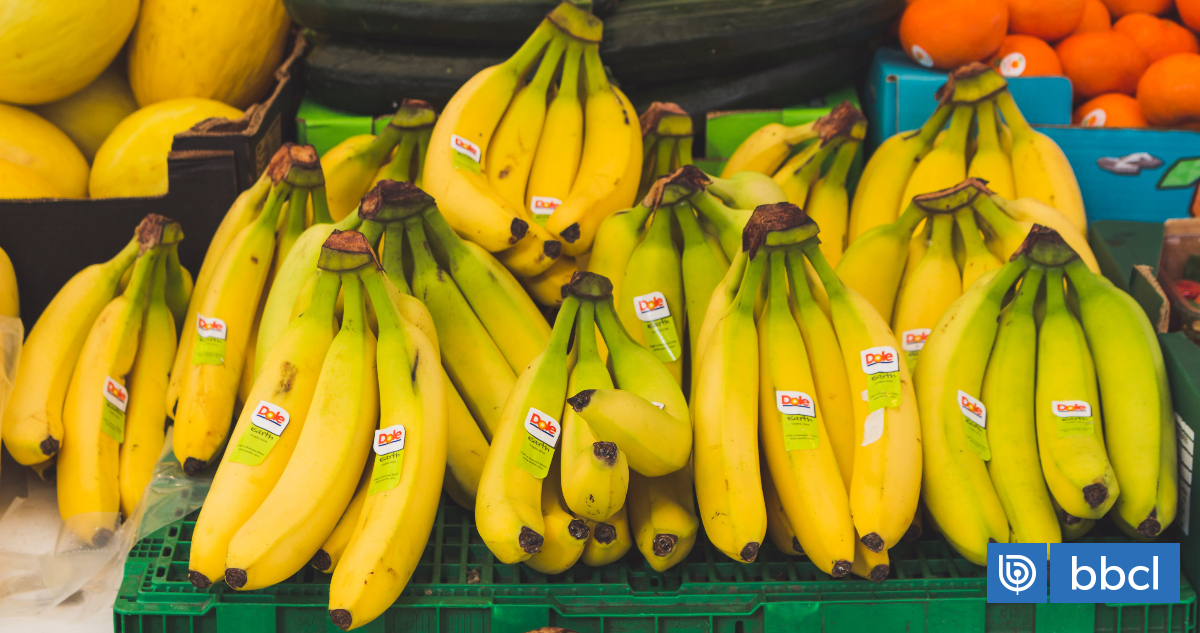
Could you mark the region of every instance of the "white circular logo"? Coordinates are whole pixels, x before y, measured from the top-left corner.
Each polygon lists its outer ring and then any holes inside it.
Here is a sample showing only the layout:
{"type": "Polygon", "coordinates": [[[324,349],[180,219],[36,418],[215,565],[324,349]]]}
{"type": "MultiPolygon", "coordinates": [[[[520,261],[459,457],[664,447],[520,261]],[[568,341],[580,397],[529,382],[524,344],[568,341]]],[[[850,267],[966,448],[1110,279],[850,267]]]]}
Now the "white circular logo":
{"type": "Polygon", "coordinates": [[[1026,58],[1021,52],[1014,52],[1003,57],[1000,63],[999,70],[1001,74],[1006,77],[1018,77],[1022,75],[1026,68],[1026,58]]]}
{"type": "Polygon", "coordinates": [[[927,68],[932,68],[934,65],[934,61],[931,55],[924,49],[918,45],[913,44],[911,48],[911,57],[921,65],[927,68]]]}
{"type": "Polygon", "coordinates": [[[1037,576],[1036,568],[1031,560],[1027,557],[1019,555],[999,555],[999,579],[1004,587],[1017,594],[1033,586],[1037,576]]]}
{"type": "Polygon", "coordinates": [[[1106,111],[1100,108],[1097,108],[1085,114],[1080,121],[1080,125],[1086,127],[1104,127],[1106,122],[1107,116],[1106,111]]]}

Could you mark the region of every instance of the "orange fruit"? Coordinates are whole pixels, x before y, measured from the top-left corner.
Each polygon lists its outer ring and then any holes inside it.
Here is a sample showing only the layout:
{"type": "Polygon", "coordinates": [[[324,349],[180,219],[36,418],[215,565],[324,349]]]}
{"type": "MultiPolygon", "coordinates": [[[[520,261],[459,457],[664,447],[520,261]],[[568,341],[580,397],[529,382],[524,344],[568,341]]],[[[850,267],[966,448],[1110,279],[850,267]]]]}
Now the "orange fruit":
{"type": "Polygon", "coordinates": [[[1172,6],[1172,0],[1103,0],[1113,18],[1119,18],[1129,13],[1136,12],[1140,12],[1149,13],[1155,15],[1160,15],[1169,11],[1172,6]]]}
{"type": "Polygon", "coordinates": [[[904,51],[918,63],[926,67],[942,69],[951,69],[969,63],[988,59],[1000,47],[1008,27],[1008,10],[1003,0],[915,0],[906,9],[901,20],[899,36],[904,51]]]}
{"type": "Polygon", "coordinates": [[[1110,30],[1111,26],[1111,17],[1107,8],[1100,0],[1086,0],[1084,15],[1079,25],[1073,33],[1079,33],[1110,30]]]}
{"type": "Polygon", "coordinates": [[[1088,101],[1075,110],[1073,117],[1073,124],[1088,127],[1147,127],[1148,123],[1140,108],[1137,100],[1130,96],[1119,93],[1108,93],[1097,97],[1088,101]]]}
{"type": "Polygon", "coordinates": [[[1176,0],[1176,7],[1181,19],[1186,26],[1194,31],[1200,31],[1200,0],[1176,0]]]}
{"type": "Polygon", "coordinates": [[[1138,81],[1148,65],[1148,59],[1132,38],[1121,32],[1111,30],[1077,34],[1071,36],[1059,43],[1056,48],[1064,73],[1072,82],[1076,99],[1084,99],[1110,92],[1117,92],[1133,95],[1137,88],[1138,81]]]}
{"type": "Polygon", "coordinates": [[[1113,26],[1113,30],[1128,34],[1146,55],[1148,61],[1152,63],[1170,54],[1186,52],[1200,53],[1200,46],[1195,35],[1172,20],[1162,19],[1146,13],[1135,12],[1127,14],[1119,19],[1113,26]]]}
{"type": "Polygon", "coordinates": [[[990,59],[990,64],[1006,77],[1062,75],[1062,66],[1054,49],[1042,39],[1028,35],[1008,35],[1004,39],[999,51],[990,59]]]}
{"type": "Polygon", "coordinates": [[[1137,86],[1137,99],[1144,114],[1149,123],[1156,126],[1185,127],[1200,130],[1200,54],[1190,53],[1179,53],[1162,58],[1151,65],[1142,76],[1137,86]]]}
{"type": "Polygon", "coordinates": [[[1083,17],[1086,4],[1086,0],[1007,0],[1009,15],[1009,32],[1013,34],[1029,35],[1048,41],[1055,41],[1063,38],[1075,31],[1083,17]]]}

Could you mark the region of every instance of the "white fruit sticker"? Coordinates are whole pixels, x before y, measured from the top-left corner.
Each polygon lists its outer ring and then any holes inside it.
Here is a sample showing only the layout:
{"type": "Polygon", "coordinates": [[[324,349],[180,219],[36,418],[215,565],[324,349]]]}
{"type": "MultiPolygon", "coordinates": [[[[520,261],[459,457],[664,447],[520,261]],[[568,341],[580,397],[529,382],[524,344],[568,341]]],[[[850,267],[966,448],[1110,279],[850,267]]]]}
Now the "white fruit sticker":
{"type": "Polygon", "coordinates": [[[530,211],[535,216],[549,216],[562,204],[562,200],[554,197],[544,196],[531,196],[530,203],[530,211]]]}
{"type": "Polygon", "coordinates": [[[909,352],[922,350],[927,339],[932,330],[928,328],[919,328],[902,332],[902,349],[909,352]]]}
{"type": "Polygon", "coordinates": [[[814,400],[809,394],[798,391],[786,391],[776,390],[776,405],[779,412],[784,441],[785,451],[816,449],[819,444],[819,433],[816,420],[816,409],[814,400]]]}
{"type": "Polygon", "coordinates": [[[481,150],[479,146],[465,138],[451,133],[450,140],[451,146],[454,151],[469,158],[476,163],[481,162],[481,150]]]}
{"type": "Polygon", "coordinates": [[[221,319],[214,317],[207,317],[197,313],[196,318],[196,338],[193,344],[192,364],[198,364],[223,365],[228,331],[226,323],[221,319]]]}
{"type": "Polygon", "coordinates": [[[532,407],[527,412],[524,424],[526,432],[517,462],[520,467],[538,479],[544,479],[549,471],[555,447],[561,432],[561,427],[558,421],[544,412],[532,407]]]}
{"type": "Polygon", "coordinates": [[[864,421],[864,425],[863,440],[861,446],[868,446],[881,439],[884,429],[885,413],[885,409],[882,408],[871,411],[864,421]]]}
{"type": "Polygon", "coordinates": [[[682,350],[676,326],[667,301],[663,293],[655,291],[647,294],[633,297],[633,302],[636,316],[643,324],[646,344],[659,360],[665,363],[673,362],[681,358],[682,350]]]}
{"type": "Polygon", "coordinates": [[[999,64],[999,70],[1001,75],[1005,77],[1018,77],[1022,75],[1026,68],[1027,64],[1025,56],[1019,52],[1012,52],[1002,58],[999,64]]]}
{"type": "Polygon", "coordinates": [[[891,346],[881,346],[863,350],[860,354],[860,358],[863,372],[868,375],[868,404],[869,410],[873,411],[887,407],[897,407],[900,403],[901,388],[899,370],[899,359],[897,351],[891,346]]]}
{"type": "Polygon", "coordinates": [[[290,414],[283,408],[267,401],[263,400],[256,405],[250,418],[251,425],[242,432],[228,461],[254,466],[262,463],[290,422],[290,414]]]}
{"type": "Polygon", "coordinates": [[[1107,112],[1101,108],[1096,108],[1083,115],[1080,122],[1080,126],[1085,127],[1104,127],[1107,119],[1107,112]]]}
{"type": "Polygon", "coordinates": [[[986,430],[986,407],[982,402],[959,389],[957,393],[959,406],[964,418],[963,424],[969,447],[984,461],[988,461],[991,457],[986,430]]]}
{"type": "Polygon", "coordinates": [[[103,388],[104,403],[101,418],[101,431],[118,443],[123,442],[127,407],[129,399],[129,391],[117,381],[111,377],[106,376],[103,388]]]}
{"type": "Polygon", "coordinates": [[[912,58],[919,64],[927,68],[932,68],[934,64],[934,61],[931,55],[919,45],[913,44],[910,50],[912,58]]]}
{"type": "Polygon", "coordinates": [[[1092,416],[1092,407],[1088,402],[1080,400],[1071,400],[1059,401],[1051,401],[1053,414],[1058,418],[1057,431],[1057,437],[1061,438],[1094,434],[1094,420],[1092,416]]]}
{"type": "Polygon", "coordinates": [[[665,404],[657,402],[651,401],[651,405],[652,404],[661,410],[665,410],[665,404]]]}
{"type": "Polygon", "coordinates": [[[374,466],[372,470],[372,479],[368,491],[369,495],[395,488],[400,478],[404,457],[404,450],[407,436],[404,425],[394,425],[376,431],[373,444],[373,450],[376,456],[374,466]]]}

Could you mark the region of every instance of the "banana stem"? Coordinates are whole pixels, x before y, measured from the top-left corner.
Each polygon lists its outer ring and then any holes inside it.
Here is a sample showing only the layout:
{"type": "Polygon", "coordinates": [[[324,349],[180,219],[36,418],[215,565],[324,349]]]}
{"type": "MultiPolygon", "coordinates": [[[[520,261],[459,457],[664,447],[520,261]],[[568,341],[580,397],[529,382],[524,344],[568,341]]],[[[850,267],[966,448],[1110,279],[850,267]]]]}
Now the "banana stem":
{"type": "Polygon", "coordinates": [[[261,225],[269,226],[273,233],[278,224],[279,215],[283,207],[293,190],[293,186],[285,182],[280,182],[272,187],[264,206],[263,210],[255,221],[261,225]]]}
{"type": "Polygon", "coordinates": [[[406,131],[402,136],[393,158],[385,167],[380,180],[393,180],[399,182],[409,182],[413,156],[417,141],[415,135],[406,131]]]}
{"type": "Polygon", "coordinates": [[[793,298],[797,304],[815,302],[808,280],[802,251],[795,249],[789,249],[786,253],[786,260],[793,298]]]}
{"type": "Polygon", "coordinates": [[[1006,90],[998,94],[994,100],[1009,127],[1012,131],[1014,135],[1032,133],[1033,129],[1018,108],[1010,92],[1006,90]]]}
{"type": "Polygon", "coordinates": [[[895,222],[894,225],[898,231],[907,236],[911,236],[920,222],[928,216],[928,213],[915,204],[911,202],[905,210],[895,222]]]}
{"type": "Polygon", "coordinates": [[[656,180],[661,177],[672,173],[672,159],[676,150],[678,139],[666,137],[662,137],[656,145],[656,154],[654,168],[653,179],[656,180]]]}
{"type": "Polygon", "coordinates": [[[954,108],[947,102],[940,105],[925,123],[921,127],[916,134],[920,137],[922,146],[926,147],[930,145],[944,126],[951,113],[954,108]]]}
{"type": "Polygon", "coordinates": [[[282,236],[294,241],[304,231],[310,190],[306,188],[294,189],[288,203],[288,210],[285,217],[281,219],[283,223],[282,236]]]}
{"type": "Polygon", "coordinates": [[[415,170],[414,184],[420,189],[423,185],[423,168],[431,137],[432,131],[432,127],[416,131],[417,145],[417,160],[415,170]]]}
{"type": "Polygon", "coordinates": [[[392,332],[396,335],[407,337],[407,333],[402,325],[402,320],[398,310],[387,292],[383,275],[378,268],[369,266],[363,268],[358,275],[369,296],[377,321],[381,338],[385,331],[392,332]]]}
{"type": "Polygon", "coordinates": [[[844,187],[848,172],[857,154],[860,143],[857,141],[847,140],[838,148],[830,168],[825,177],[826,186],[840,187],[844,187]]]}
{"type": "MultiPolygon", "coordinates": [[[[837,276],[825,257],[820,250],[818,240],[814,238],[799,246],[815,270],[825,289],[826,293],[831,299],[836,295],[841,295],[845,293],[845,287],[837,276]]],[[[804,269],[802,265],[793,265],[793,275],[802,274],[804,269]]]]}
{"type": "MultiPolygon", "coordinates": [[[[413,252],[414,277],[423,274],[435,274],[441,269],[434,258],[425,234],[423,225],[420,217],[416,216],[404,221],[404,228],[411,248],[413,252]]],[[[394,272],[388,270],[389,274],[402,276],[402,270],[398,269],[394,272]]],[[[393,234],[399,238],[399,231],[395,230],[393,234]]]]}
{"type": "Polygon", "coordinates": [[[628,345],[640,345],[630,336],[617,316],[615,309],[613,297],[611,295],[596,304],[596,322],[607,345],[610,350],[614,347],[614,339],[623,338],[624,343],[628,345]]]}
{"type": "Polygon", "coordinates": [[[741,231],[741,227],[735,227],[731,221],[734,210],[725,205],[720,199],[705,190],[698,192],[689,199],[697,211],[716,227],[719,233],[731,230],[741,231]]]}
{"type": "Polygon", "coordinates": [[[771,312],[773,318],[777,315],[790,314],[790,308],[788,304],[788,285],[786,263],[787,252],[782,249],[772,249],[768,254],[770,271],[769,275],[768,308],[771,312]]]}
{"type": "Polygon", "coordinates": [[[1004,243],[1017,243],[1025,236],[1020,235],[1021,231],[1016,222],[988,196],[982,195],[976,197],[972,204],[972,207],[998,236],[1004,243]]]}
{"type": "Polygon", "coordinates": [[[403,264],[403,247],[405,238],[403,222],[394,222],[388,224],[385,230],[386,237],[384,242],[383,257],[383,267],[388,277],[396,287],[405,294],[412,294],[411,289],[404,277],[403,264]]]}
{"type": "Polygon", "coordinates": [[[586,73],[586,93],[589,97],[593,95],[597,95],[608,90],[609,84],[598,51],[598,44],[590,44],[585,47],[584,56],[584,65],[586,73]]]}
{"type": "Polygon", "coordinates": [[[745,275],[734,299],[732,309],[752,318],[754,309],[766,264],[767,257],[757,256],[750,259],[747,265],[745,275]]]}
{"type": "Polygon", "coordinates": [[[548,358],[565,357],[568,351],[567,347],[575,327],[576,316],[580,308],[580,300],[574,296],[569,294],[564,299],[552,330],[545,352],[548,358]]]}
{"type": "Polygon", "coordinates": [[[546,44],[560,32],[557,25],[545,18],[515,54],[503,63],[504,68],[522,78],[534,61],[538,58],[546,44]]]}
{"type": "Polygon", "coordinates": [[[676,144],[675,164],[677,168],[680,167],[694,164],[693,159],[693,144],[694,140],[692,136],[680,137],[676,144]]]}
{"type": "Polygon", "coordinates": [[[949,129],[943,143],[957,154],[961,153],[965,156],[967,142],[973,118],[975,114],[973,106],[956,106],[953,113],[949,129]]]}
{"type": "Polygon", "coordinates": [[[362,330],[365,322],[363,288],[357,271],[340,273],[343,290],[343,307],[342,330],[362,330]]]}
{"type": "Polygon", "coordinates": [[[1028,312],[1032,310],[1044,275],[1044,271],[1037,267],[1032,267],[1024,273],[1016,298],[1014,300],[1012,309],[1019,312],[1028,312]]]}
{"type": "Polygon", "coordinates": [[[579,309],[576,336],[579,355],[579,360],[585,357],[594,358],[599,358],[599,351],[596,336],[596,304],[594,300],[581,300],[579,309]]]}
{"type": "MultiPolygon", "coordinates": [[[[333,220],[328,205],[325,185],[320,185],[310,190],[310,197],[312,205],[312,224],[332,224],[333,220]]],[[[350,215],[357,217],[357,212],[350,215]]]]}
{"type": "Polygon", "coordinates": [[[381,223],[373,221],[367,221],[362,223],[359,229],[370,246],[377,252],[384,229],[381,223]]]}
{"type": "Polygon", "coordinates": [[[685,248],[695,246],[706,243],[703,231],[694,213],[693,207],[688,201],[684,201],[673,206],[677,221],[680,226],[685,248]]]}
{"type": "Polygon", "coordinates": [[[1066,299],[1063,287],[1063,267],[1055,266],[1047,268],[1045,280],[1047,292],[1046,293],[1046,303],[1047,313],[1056,310],[1066,310],[1066,299]]]}

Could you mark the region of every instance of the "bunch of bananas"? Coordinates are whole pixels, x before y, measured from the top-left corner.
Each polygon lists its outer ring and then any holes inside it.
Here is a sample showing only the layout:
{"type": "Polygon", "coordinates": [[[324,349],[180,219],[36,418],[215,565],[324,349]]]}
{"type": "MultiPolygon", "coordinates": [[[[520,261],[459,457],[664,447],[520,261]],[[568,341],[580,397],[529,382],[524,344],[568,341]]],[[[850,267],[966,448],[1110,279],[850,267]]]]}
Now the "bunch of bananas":
{"type": "Polygon", "coordinates": [[[1011,201],[994,192],[980,179],[968,178],[950,188],[914,196],[900,217],[891,223],[871,228],[849,247],[835,269],[844,283],[864,296],[890,323],[899,338],[910,368],[914,369],[929,333],[947,308],[989,271],[998,269],[1018,250],[1035,222],[1055,229],[1069,242],[1090,269],[1098,273],[1100,269],[1081,229],[1059,211],[1032,198],[1011,201]],[[916,231],[923,222],[924,229],[916,231]]]}
{"type": "Polygon", "coordinates": [[[1135,539],[1156,538],[1174,519],[1177,502],[1177,462],[1171,395],[1155,331],[1139,304],[1089,268],[1057,231],[1037,225],[1012,261],[986,274],[943,314],[927,341],[915,378],[922,428],[925,475],[922,497],[937,527],[960,553],[977,564],[986,565],[987,542],[1055,543],[1079,537],[1110,510],[1115,523],[1135,539]]]}
{"type": "Polygon", "coordinates": [[[753,561],[768,530],[784,553],[804,552],[822,570],[838,578],[852,572],[880,582],[889,574],[887,551],[905,536],[916,512],[921,478],[921,432],[911,380],[888,324],[866,300],[839,280],[820,249],[817,224],[795,205],[782,203],[757,207],[743,231],[743,245],[710,302],[700,337],[692,410],[695,431],[694,458],[699,507],[710,541],[734,560],[753,561]]]}
{"type": "Polygon", "coordinates": [[[436,199],[447,219],[459,234],[489,250],[547,306],[561,302],[561,295],[533,291],[533,287],[549,286],[556,291],[575,269],[574,259],[589,251],[600,223],[610,214],[633,203],[642,169],[642,144],[636,114],[628,99],[607,77],[598,52],[603,26],[600,20],[572,3],[564,2],[555,8],[509,60],[475,74],[449,101],[434,129],[425,166],[425,186],[436,199]]]}
{"type": "Polygon", "coordinates": [[[561,573],[579,560],[594,567],[616,561],[635,544],[653,568],[664,570],[684,560],[694,543],[699,525],[692,499],[692,478],[688,463],[692,445],[687,403],[675,376],[624,329],[614,306],[611,282],[602,276],[581,272],[572,279],[546,348],[522,373],[505,406],[503,418],[484,467],[475,509],[481,537],[498,559],[509,564],[522,561],[544,573],[561,573]],[[600,355],[601,338],[609,352],[608,367],[600,355]]]}
{"type": "Polygon", "coordinates": [[[768,124],[753,133],[740,144],[724,167],[722,176],[727,177],[746,171],[771,175],[785,193],[787,201],[806,210],[807,215],[823,227],[822,250],[831,264],[836,266],[846,246],[850,206],[846,183],[847,176],[866,131],[866,120],[860,110],[849,102],[842,102],[827,115],[805,124],[790,127],[777,123],[768,124]],[[797,147],[801,149],[789,158],[789,154],[797,147]]]}
{"type": "Polygon", "coordinates": [[[118,527],[120,514],[129,516],[138,505],[164,444],[164,400],[179,327],[191,292],[191,278],[178,261],[177,246],[184,236],[178,222],[151,213],[138,225],[134,237],[111,261],[87,267],[68,281],[46,308],[31,331],[20,358],[12,396],[3,418],[3,439],[11,455],[22,464],[34,466],[40,474],[56,464],[60,513],[69,530],[84,543],[102,547],[118,527]]]}
{"type": "Polygon", "coordinates": [[[1006,199],[1031,198],[1057,209],[1083,232],[1087,224],[1079,185],[1063,151],[1049,137],[1033,129],[1019,111],[1003,77],[987,64],[972,63],[955,70],[938,92],[939,106],[920,129],[893,135],[877,148],[862,172],[851,207],[848,240],[850,244],[874,227],[893,222],[905,211],[914,196],[948,188],[970,176],[984,180],[991,189],[1006,199]]]}
{"type": "Polygon", "coordinates": [[[399,596],[420,559],[434,521],[445,469],[451,404],[436,342],[421,327],[432,320],[419,304],[400,292],[384,271],[364,232],[332,230],[319,247],[317,265],[294,305],[294,315],[265,359],[249,393],[255,405],[243,408],[196,525],[189,562],[189,579],[200,588],[221,579],[239,591],[278,584],[311,562],[333,573],[330,589],[330,619],[343,630],[359,627],[379,616],[399,596]],[[343,304],[339,327],[336,312],[339,296],[343,304]]]}

